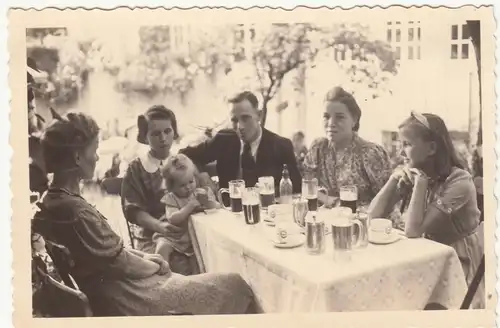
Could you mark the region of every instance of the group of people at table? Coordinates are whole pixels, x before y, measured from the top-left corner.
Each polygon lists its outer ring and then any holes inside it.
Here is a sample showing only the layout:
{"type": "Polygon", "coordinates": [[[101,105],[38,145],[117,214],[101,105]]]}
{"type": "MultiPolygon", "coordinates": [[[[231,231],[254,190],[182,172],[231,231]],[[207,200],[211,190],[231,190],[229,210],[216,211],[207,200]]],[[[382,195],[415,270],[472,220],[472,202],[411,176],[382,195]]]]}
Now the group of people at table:
{"type": "Polygon", "coordinates": [[[358,204],[367,207],[371,217],[395,219],[402,199],[406,205],[403,209],[404,232],[408,238],[424,237],[454,247],[461,261],[466,279],[470,283],[483,253],[477,232],[480,214],[477,204],[475,187],[470,174],[460,166],[446,124],[436,115],[413,112],[399,127],[403,155],[407,164],[392,170],[388,153],[381,146],[359,137],[361,111],[354,97],[340,87],[335,87],[326,95],[323,119],[326,137],[315,140],[298,165],[292,141],[261,127],[257,97],[250,92],[243,92],[230,100],[232,128],[219,131],[213,138],[198,145],[180,150],[178,154],[171,154],[171,145],[179,135],[177,121],[173,111],[161,105],[154,105],[138,118],[138,142],[149,146],[149,150],[131,162],[123,178],[121,193],[123,213],[126,219],[137,226],[134,237],[135,249],[125,247],[122,239],[111,227],[104,216],[81,196],[80,181],[92,178],[98,160],[99,128],[94,119],[83,113],[72,112],[53,120],[44,130],[39,140],[43,154],[43,171],[54,174],[40,202],[40,210],[34,218],[49,227],[53,238],[69,250],[75,263],[71,273],[81,290],[87,295],[95,316],[162,315],[175,311],[197,314],[232,314],[255,313],[257,309],[251,287],[236,273],[198,273],[188,228],[189,217],[201,208],[220,207],[211,179],[197,169],[215,161],[220,188],[227,188],[230,180],[243,179],[246,186],[254,186],[261,176],[273,176],[278,190],[284,164],[288,168],[294,193],[300,194],[302,175],[314,176],[328,193],[318,193],[318,200],[326,207],[336,206],[341,185],[356,185],[358,192],[358,204]]]}

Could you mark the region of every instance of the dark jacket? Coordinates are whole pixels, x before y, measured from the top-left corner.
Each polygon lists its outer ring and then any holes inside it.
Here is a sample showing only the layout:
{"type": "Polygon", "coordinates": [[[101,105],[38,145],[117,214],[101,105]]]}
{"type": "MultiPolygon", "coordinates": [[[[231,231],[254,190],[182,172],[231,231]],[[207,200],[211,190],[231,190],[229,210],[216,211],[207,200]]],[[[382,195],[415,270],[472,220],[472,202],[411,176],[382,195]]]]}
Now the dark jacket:
{"type": "MultiPolygon", "coordinates": [[[[231,129],[225,129],[220,131],[211,139],[196,146],[183,149],[180,152],[190,157],[196,165],[203,166],[216,160],[216,169],[219,180],[219,188],[228,188],[228,182],[238,178],[240,163],[240,156],[241,142],[235,131],[231,129]]],[[[272,132],[263,128],[261,140],[256,155],[257,177],[268,176],[273,176],[275,181],[275,186],[276,196],[279,196],[279,185],[282,175],[283,165],[287,165],[293,185],[293,193],[300,193],[301,189],[301,176],[298,169],[291,141],[272,132]]],[[[254,186],[256,181],[252,179],[254,181],[246,181],[247,187],[254,186]]]]}

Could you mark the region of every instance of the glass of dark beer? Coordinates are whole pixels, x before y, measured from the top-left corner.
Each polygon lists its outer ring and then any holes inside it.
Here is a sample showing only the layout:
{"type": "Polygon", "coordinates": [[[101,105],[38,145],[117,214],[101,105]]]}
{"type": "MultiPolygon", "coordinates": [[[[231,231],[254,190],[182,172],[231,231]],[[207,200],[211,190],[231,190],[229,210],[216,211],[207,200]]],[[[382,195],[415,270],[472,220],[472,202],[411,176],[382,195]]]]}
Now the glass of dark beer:
{"type": "Polygon", "coordinates": [[[342,207],[346,207],[351,208],[352,212],[356,213],[357,208],[358,192],[357,187],[354,185],[347,185],[349,186],[344,186],[340,187],[339,195],[340,197],[340,206],[342,207]]]}
{"type": "Polygon", "coordinates": [[[311,179],[303,179],[302,182],[302,191],[303,199],[304,197],[307,201],[308,205],[308,210],[311,211],[317,211],[318,209],[318,192],[321,191],[327,193],[326,189],[322,187],[319,187],[317,178],[313,178],[311,179]]]}
{"type": "Polygon", "coordinates": [[[218,192],[218,196],[221,203],[224,208],[229,210],[235,213],[242,213],[242,196],[245,189],[245,180],[230,180],[229,183],[229,188],[221,188],[218,192]],[[228,193],[230,197],[230,209],[223,204],[222,197],[223,193],[228,193]]]}
{"type": "Polygon", "coordinates": [[[260,208],[259,193],[259,189],[255,187],[249,187],[244,190],[242,199],[243,211],[246,224],[253,225],[260,223],[260,208]]]}
{"type": "Polygon", "coordinates": [[[270,176],[265,176],[263,177],[259,177],[258,182],[256,186],[259,190],[260,203],[262,210],[266,211],[270,205],[275,204],[275,190],[274,177],[270,176]]]}

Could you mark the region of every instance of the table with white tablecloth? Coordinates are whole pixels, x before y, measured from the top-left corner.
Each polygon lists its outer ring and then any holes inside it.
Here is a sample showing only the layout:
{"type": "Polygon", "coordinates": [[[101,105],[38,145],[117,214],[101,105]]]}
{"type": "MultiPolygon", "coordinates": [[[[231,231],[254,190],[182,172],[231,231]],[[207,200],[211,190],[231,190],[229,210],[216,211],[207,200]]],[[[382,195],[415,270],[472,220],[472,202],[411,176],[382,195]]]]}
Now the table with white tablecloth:
{"type": "Polygon", "coordinates": [[[347,261],[334,260],[331,236],[327,238],[326,251],[323,255],[308,255],[304,246],[292,249],[281,249],[274,247],[271,239],[275,230],[263,223],[254,226],[245,224],[244,218],[225,210],[219,210],[210,213],[194,215],[192,219],[194,237],[206,272],[238,272],[249,283],[263,312],[269,313],[298,312],[367,311],[394,310],[422,310],[428,303],[439,303],[448,308],[459,308],[467,289],[461,264],[454,250],[450,247],[424,239],[404,239],[389,245],[369,245],[365,248],[352,251],[351,259],[347,261]]]}

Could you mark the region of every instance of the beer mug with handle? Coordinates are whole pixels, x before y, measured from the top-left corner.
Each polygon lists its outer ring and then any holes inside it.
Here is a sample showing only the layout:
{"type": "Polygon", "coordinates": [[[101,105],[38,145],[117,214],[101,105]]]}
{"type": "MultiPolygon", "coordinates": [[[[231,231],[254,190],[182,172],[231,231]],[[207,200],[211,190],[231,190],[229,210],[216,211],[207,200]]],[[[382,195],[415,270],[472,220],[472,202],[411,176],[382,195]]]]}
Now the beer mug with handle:
{"type": "Polygon", "coordinates": [[[354,214],[350,214],[348,215],[344,214],[333,218],[331,225],[331,233],[333,242],[334,252],[335,259],[342,260],[349,260],[351,251],[353,248],[357,248],[362,241],[362,238],[360,238],[360,234],[355,234],[355,225],[359,230],[357,231],[362,231],[362,223],[358,219],[354,218],[354,214]]]}
{"type": "Polygon", "coordinates": [[[218,196],[219,200],[224,208],[233,212],[234,213],[242,213],[242,199],[243,193],[245,189],[245,180],[230,180],[229,183],[229,188],[221,188],[218,192],[218,196]],[[229,194],[230,200],[230,207],[225,207],[222,196],[225,193],[229,194]]]}

